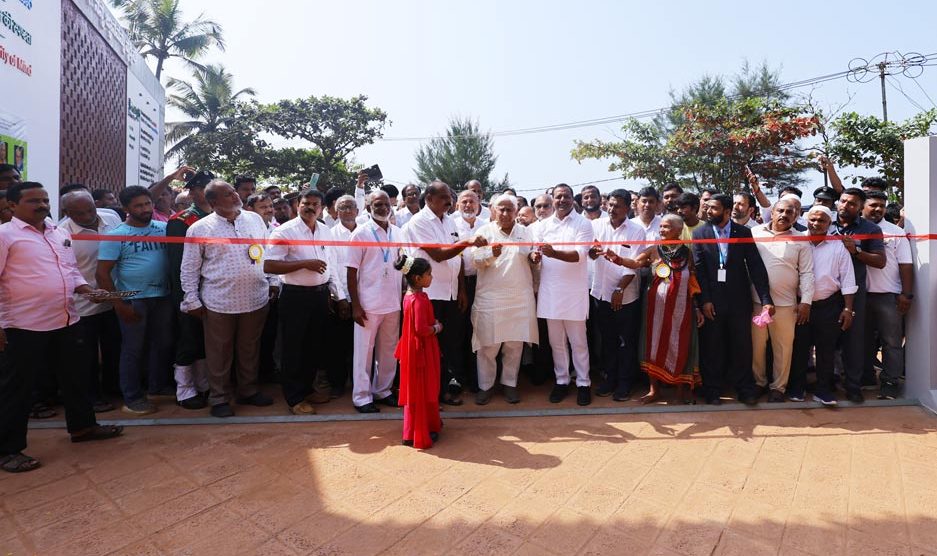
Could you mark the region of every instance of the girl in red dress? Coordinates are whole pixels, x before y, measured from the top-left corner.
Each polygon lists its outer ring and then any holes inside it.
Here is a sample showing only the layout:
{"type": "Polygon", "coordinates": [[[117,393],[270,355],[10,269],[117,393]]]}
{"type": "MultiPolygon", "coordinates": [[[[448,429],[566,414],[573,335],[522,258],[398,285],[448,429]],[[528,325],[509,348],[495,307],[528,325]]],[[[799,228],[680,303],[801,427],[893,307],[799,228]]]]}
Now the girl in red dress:
{"type": "Polygon", "coordinates": [[[403,272],[409,287],[403,302],[403,323],[400,339],[394,355],[400,361],[400,375],[399,404],[404,407],[403,444],[420,449],[430,448],[437,439],[442,425],[439,410],[438,396],[440,385],[440,352],[436,336],[442,331],[442,324],[435,319],[432,305],[424,289],[432,283],[431,265],[424,259],[402,255],[395,263],[395,268],[403,272]]]}

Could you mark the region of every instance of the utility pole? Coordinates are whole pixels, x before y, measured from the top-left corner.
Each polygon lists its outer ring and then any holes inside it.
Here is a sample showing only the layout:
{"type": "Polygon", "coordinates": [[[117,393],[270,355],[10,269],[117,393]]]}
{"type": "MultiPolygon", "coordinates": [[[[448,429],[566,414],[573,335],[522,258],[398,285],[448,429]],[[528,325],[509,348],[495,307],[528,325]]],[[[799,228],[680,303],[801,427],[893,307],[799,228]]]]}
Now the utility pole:
{"type": "Polygon", "coordinates": [[[886,74],[886,62],[884,61],[876,65],[879,69],[881,86],[882,103],[883,115],[883,121],[886,122],[888,121],[887,112],[886,89],[885,84],[886,74]]]}
{"type": "Polygon", "coordinates": [[[886,77],[900,75],[913,79],[921,75],[924,67],[933,65],[937,54],[922,55],[917,53],[883,52],[868,60],[863,58],[855,58],[849,62],[849,70],[846,76],[847,80],[856,83],[865,83],[870,82],[875,78],[876,68],[880,81],[882,104],[883,121],[887,122],[886,77]]]}

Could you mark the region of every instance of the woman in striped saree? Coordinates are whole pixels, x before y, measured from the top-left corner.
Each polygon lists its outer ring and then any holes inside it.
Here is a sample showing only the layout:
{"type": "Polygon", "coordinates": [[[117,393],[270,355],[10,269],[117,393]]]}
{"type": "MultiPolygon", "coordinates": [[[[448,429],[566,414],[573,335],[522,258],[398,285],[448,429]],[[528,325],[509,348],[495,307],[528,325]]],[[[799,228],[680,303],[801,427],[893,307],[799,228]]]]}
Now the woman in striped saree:
{"type": "MultiPolygon", "coordinates": [[[[677,386],[680,400],[687,403],[686,386],[693,388],[701,383],[693,341],[693,328],[703,324],[703,313],[696,307],[694,297],[701,292],[695,276],[691,250],[684,243],[674,244],[662,244],[652,247],[646,252],[650,260],[651,278],[647,299],[646,324],[646,337],[641,367],[648,375],[650,380],[650,392],[641,398],[642,403],[650,403],[658,399],[660,382],[677,386]]],[[[660,227],[661,240],[680,240],[684,222],[679,216],[671,214],[663,216],[660,227]]]]}

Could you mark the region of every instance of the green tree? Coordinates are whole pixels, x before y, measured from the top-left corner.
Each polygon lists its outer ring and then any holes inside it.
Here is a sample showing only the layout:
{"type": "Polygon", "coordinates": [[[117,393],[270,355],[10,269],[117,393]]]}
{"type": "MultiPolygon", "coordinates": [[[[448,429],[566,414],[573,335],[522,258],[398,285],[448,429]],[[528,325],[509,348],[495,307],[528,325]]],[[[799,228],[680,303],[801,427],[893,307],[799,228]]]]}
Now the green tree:
{"type": "MultiPolygon", "coordinates": [[[[904,152],[903,141],[910,138],[932,135],[937,131],[937,109],[919,113],[904,121],[883,121],[874,115],[862,116],[854,112],[842,114],[831,122],[830,127],[834,133],[827,148],[828,155],[839,165],[877,170],[882,178],[897,186],[899,190],[903,189],[903,156],[904,152]]],[[[858,182],[861,176],[851,175],[842,177],[851,179],[852,183],[858,182]]]]}
{"type": "Polygon", "coordinates": [[[793,103],[780,86],[780,75],[763,64],[755,69],[745,62],[740,72],[731,79],[731,87],[722,76],[705,76],[690,85],[679,94],[671,91],[672,107],[648,123],[631,118],[622,125],[623,136],[620,141],[577,141],[572,153],[573,159],[612,159],[608,171],[619,172],[626,178],[647,180],[653,185],[659,187],[669,182],[676,182],[686,187],[715,187],[724,191],[733,191],[743,182],[744,165],[748,164],[770,186],[802,183],[802,170],[809,165],[797,141],[816,132],[820,121],[805,105],[793,103]]]}
{"type": "Polygon", "coordinates": [[[349,99],[345,99],[327,96],[285,100],[272,104],[259,106],[256,115],[257,121],[265,131],[287,139],[300,139],[311,143],[321,158],[320,187],[345,186],[355,179],[348,170],[348,158],[357,148],[369,144],[382,137],[388,116],[382,109],[366,106],[367,96],[360,95],[349,99]]]}
{"type": "MultiPolygon", "coordinates": [[[[189,145],[196,142],[196,137],[201,134],[217,133],[235,124],[244,131],[243,126],[253,121],[245,122],[242,117],[252,115],[241,102],[241,98],[255,95],[255,91],[249,87],[234,92],[232,75],[220,65],[209,65],[194,70],[192,83],[172,78],[168,81],[168,88],[173,92],[168,99],[168,104],[181,112],[187,119],[166,124],[166,138],[169,145],[166,156],[175,156],[187,151],[189,145]]],[[[256,130],[252,130],[248,137],[256,136],[256,130]]]]}
{"type": "Polygon", "coordinates": [[[457,190],[462,189],[467,181],[475,179],[481,182],[485,191],[497,191],[509,186],[508,175],[499,181],[492,181],[491,175],[497,163],[492,136],[489,132],[482,132],[478,122],[470,118],[452,117],[444,136],[432,138],[428,144],[422,145],[415,154],[416,164],[414,171],[419,181],[426,183],[438,178],[457,190]]]}
{"type": "Polygon", "coordinates": [[[200,57],[213,45],[224,51],[225,44],[221,26],[213,20],[207,19],[202,15],[191,21],[184,21],[179,5],[179,0],[111,0],[111,4],[121,12],[131,39],[142,55],[156,59],[155,75],[157,79],[161,77],[165,61],[171,58],[177,58],[197,68],[203,67],[195,61],[200,57]]]}

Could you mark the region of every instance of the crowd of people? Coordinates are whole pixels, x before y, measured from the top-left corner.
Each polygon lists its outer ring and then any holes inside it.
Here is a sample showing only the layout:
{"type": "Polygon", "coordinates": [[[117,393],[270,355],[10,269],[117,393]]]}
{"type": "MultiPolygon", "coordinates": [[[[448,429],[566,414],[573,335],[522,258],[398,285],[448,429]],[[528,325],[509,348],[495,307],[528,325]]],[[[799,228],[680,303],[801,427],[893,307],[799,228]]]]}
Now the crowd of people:
{"type": "Polygon", "coordinates": [[[354,409],[369,414],[420,397],[417,422],[439,405],[459,406],[467,390],[483,406],[499,391],[508,403],[520,403],[519,374],[526,373],[534,385],[554,381],[548,401],[559,404],[574,391],[577,404],[590,405],[593,395],[652,403],[674,387],[678,401],[717,404],[730,390],[742,403],[804,401],[809,387],[817,403],[836,405],[837,383],[850,401],[862,403],[862,389],[874,388],[887,400],[899,395],[903,371],[903,317],[913,302],[912,227],[888,201],[884,179],[866,178],[860,188],[845,188],[828,160],[824,161],[832,186],[816,189],[807,211],[799,188],[785,186],[772,204],[750,171],[747,186],[732,196],[709,189],[688,193],[676,184],[603,194],[596,186],[555,185],[529,201],[509,188],[487,200],[481,182],[472,179],[460,193],[438,180],[421,187],[370,183],[363,172],[351,193],[340,187],[286,193],[274,185],[259,191],[254,177],[237,175],[230,183],[185,166],[150,187],[133,186],[114,192],[73,184],[60,188],[61,220],[53,221],[48,191],[38,182],[21,182],[15,166],[0,165],[0,441],[0,466],[7,471],[28,471],[40,463],[25,454],[27,418],[51,418],[61,400],[72,441],[107,439],[121,434],[121,427],[97,425],[94,414],[115,409],[109,401],[119,394],[123,411],[140,416],[156,412],[161,398],[221,418],[233,416],[235,405],[267,406],[275,403],[259,384],[277,381],[291,413],[306,416],[350,390],[354,409]],[[413,367],[410,357],[429,360],[436,376],[419,384],[397,371],[413,367]],[[430,334],[438,351],[413,347],[430,334]]]}

